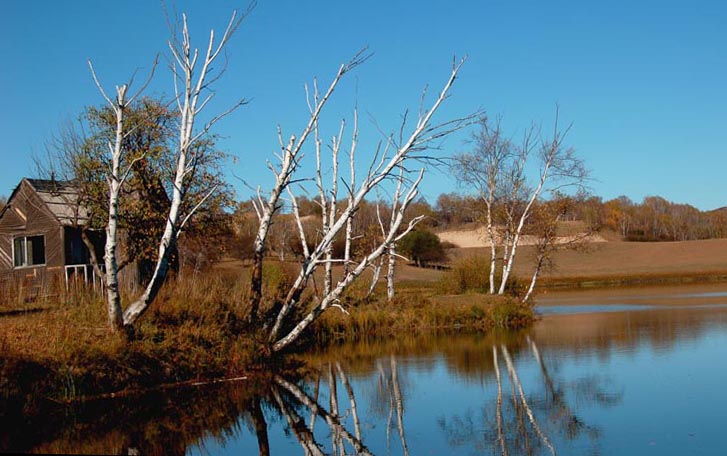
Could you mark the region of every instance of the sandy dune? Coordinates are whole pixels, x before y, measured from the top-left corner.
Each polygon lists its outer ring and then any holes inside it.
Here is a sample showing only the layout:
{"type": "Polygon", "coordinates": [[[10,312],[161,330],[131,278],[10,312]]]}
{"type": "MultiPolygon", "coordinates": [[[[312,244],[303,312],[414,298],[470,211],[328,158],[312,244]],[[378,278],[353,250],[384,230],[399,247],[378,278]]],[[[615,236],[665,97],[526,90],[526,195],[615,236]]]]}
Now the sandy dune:
{"type": "MultiPolygon", "coordinates": [[[[444,231],[437,234],[441,241],[449,242],[461,248],[489,247],[490,244],[487,238],[486,228],[482,227],[477,229],[444,231]]],[[[520,245],[534,245],[537,239],[533,236],[525,235],[521,237],[520,245]]],[[[587,242],[593,243],[606,242],[606,240],[601,236],[597,234],[588,237],[587,242]]],[[[558,238],[558,243],[565,243],[574,239],[574,236],[563,236],[558,238]]]]}

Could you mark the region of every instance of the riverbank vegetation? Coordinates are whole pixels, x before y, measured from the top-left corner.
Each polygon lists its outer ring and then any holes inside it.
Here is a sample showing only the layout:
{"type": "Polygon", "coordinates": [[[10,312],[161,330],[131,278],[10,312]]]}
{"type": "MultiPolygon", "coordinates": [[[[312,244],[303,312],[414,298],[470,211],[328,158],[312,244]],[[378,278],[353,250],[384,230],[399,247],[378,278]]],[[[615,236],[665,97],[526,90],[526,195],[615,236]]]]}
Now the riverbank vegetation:
{"type": "MultiPolygon", "coordinates": [[[[218,270],[213,274],[174,277],[163,289],[158,301],[134,331],[127,334],[107,331],[103,300],[95,290],[83,288],[53,294],[26,303],[15,299],[4,299],[0,307],[0,390],[4,413],[11,413],[44,401],[68,402],[126,391],[142,391],[168,384],[180,384],[259,374],[273,369],[284,369],[289,360],[285,358],[270,359],[270,354],[261,350],[265,329],[250,326],[246,319],[248,309],[238,303],[247,302],[250,276],[249,269],[242,274],[218,270]]],[[[529,306],[518,306],[512,298],[487,298],[475,295],[456,302],[437,296],[436,289],[403,291],[392,303],[386,299],[384,289],[370,296],[364,288],[353,288],[344,297],[346,313],[336,309],[326,313],[294,347],[296,351],[315,343],[318,348],[338,341],[391,337],[401,333],[446,333],[450,331],[481,331],[499,327],[526,326],[534,317],[529,306]]],[[[291,280],[290,265],[266,262],[263,309],[276,306],[291,280]]]]}

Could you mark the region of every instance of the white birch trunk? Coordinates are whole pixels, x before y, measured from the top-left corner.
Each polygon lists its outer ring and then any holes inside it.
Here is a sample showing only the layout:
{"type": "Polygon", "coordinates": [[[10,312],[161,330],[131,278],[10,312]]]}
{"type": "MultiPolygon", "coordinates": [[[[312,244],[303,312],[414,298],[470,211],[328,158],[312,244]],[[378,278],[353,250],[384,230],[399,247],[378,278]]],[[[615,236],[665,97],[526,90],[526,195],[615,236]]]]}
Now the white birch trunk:
{"type": "Polygon", "coordinates": [[[396,247],[395,243],[392,243],[388,250],[389,251],[388,258],[387,283],[387,297],[390,302],[395,296],[395,287],[394,283],[395,277],[396,253],[396,247]]]}
{"type": "Polygon", "coordinates": [[[528,302],[533,292],[541,270],[544,259],[544,255],[540,254],[537,259],[536,266],[533,274],[527,291],[525,296],[523,297],[522,302],[524,303],[528,302]]]}
{"type": "Polygon", "coordinates": [[[525,223],[530,214],[531,209],[534,203],[539,196],[543,188],[548,177],[548,173],[555,153],[557,149],[557,145],[554,139],[554,144],[546,160],[538,185],[531,195],[526,206],[521,215],[516,229],[513,236],[511,250],[508,257],[503,271],[503,275],[498,293],[499,295],[503,295],[513,266],[521,234],[525,223]]]}
{"type": "Polygon", "coordinates": [[[214,45],[215,35],[211,30],[206,52],[199,73],[195,70],[199,54],[198,48],[192,51],[186,16],[183,14],[182,43],[169,42],[169,47],[176,63],[172,65],[175,86],[176,100],[180,115],[179,139],[176,168],[170,207],[167,217],[165,228],[159,243],[157,260],[152,277],[141,296],[127,308],[124,314],[124,326],[132,326],[155,299],[166,277],[168,271],[171,251],[176,243],[178,234],[194,211],[194,208],[180,224],[180,213],[187,186],[186,178],[193,170],[194,162],[189,155],[194,143],[199,139],[220,119],[246,102],[241,100],[229,110],[215,117],[199,132],[195,134],[194,129],[196,116],[206,105],[212,95],[200,101],[203,91],[208,88],[207,76],[211,65],[219,55],[243,18],[236,19],[237,15],[235,11],[218,45],[214,45]],[[177,86],[178,71],[181,71],[181,80],[185,83],[181,94],[177,86]]]}
{"type": "Polygon", "coordinates": [[[106,232],[105,253],[104,257],[106,273],[107,310],[109,324],[113,332],[121,329],[123,325],[123,320],[118,279],[117,248],[119,196],[122,184],[122,179],[120,165],[122,154],[122,144],[124,133],[124,119],[123,115],[126,102],[125,97],[127,89],[126,84],[117,88],[117,97],[114,109],[117,121],[115,139],[112,154],[112,164],[111,175],[108,180],[109,190],[109,208],[106,232]]]}
{"type": "Polygon", "coordinates": [[[369,297],[374,293],[376,285],[377,285],[379,280],[382,267],[383,266],[381,260],[380,260],[372,265],[373,273],[372,281],[366,296],[369,297]]]}
{"type": "Polygon", "coordinates": [[[431,141],[447,134],[429,125],[432,117],[442,103],[447,97],[450,89],[456,78],[463,61],[453,67],[449,79],[432,106],[419,120],[414,130],[406,141],[402,143],[394,155],[389,160],[384,153],[378,165],[373,164],[353,199],[353,203],[349,205],[329,228],[329,232],[321,240],[304,263],[279,312],[269,336],[269,341],[274,344],[275,351],[281,350],[299,336],[301,331],[311,323],[332,301],[336,299],[351,282],[360,275],[364,268],[374,259],[381,255],[380,249],[375,249],[378,253],[374,257],[370,255],[364,258],[356,269],[343,278],[339,283],[342,288],[337,287],[332,290],[330,295],[324,297],[312,312],[296,326],[293,332],[288,334],[285,338],[278,340],[278,335],[283,322],[293,306],[297,304],[304,287],[311,275],[315,270],[322,256],[329,245],[354,214],[365,197],[384,180],[391,175],[392,171],[401,165],[412,151],[424,148],[431,141]],[[320,307],[324,302],[326,307],[320,307]]]}
{"type": "MultiPolygon", "coordinates": [[[[357,108],[354,112],[354,124],[351,147],[349,154],[350,178],[348,196],[348,205],[352,207],[354,198],[354,193],[356,186],[355,157],[355,152],[358,140],[358,119],[357,108]]],[[[349,217],[346,222],[344,257],[344,268],[343,275],[345,276],[349,271],[351,259],[351,251],[353,236],[353,217],[349,217]]]]}
{"type": "MultiPolygon", "coordinates": [[[[301,333],[331,305],[335,303],[348,286],[371,264],[387,251],[391,244],[407,234],[423,217],[416,217],[403,232],[397,236],[396,234],[403,221],[405,211],[418,192],[417,188],[422,179],[424,170],[422,169],[417,180],[413,183],[412,187],[401,204],[395,218],[392,228],[382,243],[372,252],[361,260],[357,266],[346,276],[341,279],[330,293],[324,296],[314,308],[285,336],[274,342],[272,348],[275,353],[282,350],[299,337],[301,333]]],[[[344,223],[345,219],[339,219],[336,224],[339,231],[344,223]]],[[[277,335],[276,328],[280,325],[276,325],[271,333],[277,335]]],[[[317,249],[323,250],[320,244],[317,249]]],[[[329,235],[336,232],[332,230],[329,235]]],[[[279,313],[279,321],[282,321],[279,313]]]]}
{"type": "MultiPolygon", "coordinates": [[[[396,243],[392,243],[388,250],[387,290],[387,297],[390,302],[395,296],[395,286],[394,282],[395,278],[396,254],[396,243]]],[[[394,195],[392,199],[392,206],[389,230],[395,229],[393,226],[401,194],[404,177],[404,170],[401,166],[394,195]]]]}
{"type": "MultiPolygon", "coordinates": [[[[131,159],[126,169],[122,171],[122,161],[124,157],[123,142],[126,134],[124,122],[124,111],[145,89],[152,79],[157,61],[154,62],[148,79],[138,92],[127,99],[127,93],[130,83],[116,87],[116,97],[113,102],[107,95],[97,77],[93,65],[89,59],[88,64],[94,81],[98,89],[113,111],[116,118],[116,127],[114,143],[108,145],[111,155],[111,174],[107,178],[109,193],[109,201],[104,260],[106,271],[105,275],[107,298],[107,314],[109,325],[112,331],[120,330],[124,324],[118,278],[119,265],[117,257],[119,204],[119,198],[124,184],[138,158],[131,159]]],[[[84,243],[87,239],[83,232],[84,243]]]]}
{"type": "Polygon", "coordinates": [[[492,220],[492,201],[488,198],[486,211],[487,223],[487,232],[490,244],[490,258],[489,281],[489,294],[495,294],[495,279],[496,257],[496,243],[492,220]]]}

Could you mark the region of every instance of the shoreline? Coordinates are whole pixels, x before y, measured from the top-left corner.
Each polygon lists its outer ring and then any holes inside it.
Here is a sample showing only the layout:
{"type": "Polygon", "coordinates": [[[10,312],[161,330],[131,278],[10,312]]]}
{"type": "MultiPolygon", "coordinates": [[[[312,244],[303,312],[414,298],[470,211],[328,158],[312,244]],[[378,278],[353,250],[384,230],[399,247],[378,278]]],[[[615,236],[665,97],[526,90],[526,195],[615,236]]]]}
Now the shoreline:
{"type": "Polygon", "coordinates": [[[604,289],[635,288],[647,286],[668,285],[714,284],[727,283],[727,270],[721,271],[686,272],[682,273],[676,272],[652,273],[619,275],[587,276],[554,276],[541,278],[537,287],[542,291],[604,289]]]}

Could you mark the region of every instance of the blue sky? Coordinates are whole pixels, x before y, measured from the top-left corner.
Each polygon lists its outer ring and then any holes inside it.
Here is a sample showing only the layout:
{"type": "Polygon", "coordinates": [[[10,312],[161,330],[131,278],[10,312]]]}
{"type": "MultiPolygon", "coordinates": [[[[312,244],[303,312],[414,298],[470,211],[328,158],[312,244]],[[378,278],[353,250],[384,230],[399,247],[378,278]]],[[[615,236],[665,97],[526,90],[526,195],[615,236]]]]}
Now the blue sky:
{"type": "MultiPolygon", "coordinates": [[[[314,2],[262,0],[229,44],[229,69],[217,86],[217,97],[209,112],[223,108],[239,97],[250,97],[252,102],[218,124],[216,131],[224,137],[219,146],[239,159],[227,171],[242,196],[248,193],[233,175],[263,186],[271,182],[263,165],[277,147],[276,127],[279,123],[287,134],[299,131],[307,119],[303,85],[317,75],[322,83],[328,82],[338,66],[366,44],[375,55],[346,80],[323,121],[333,129],[342,115],[348,117],[356,99],[362,112],[362,142],[372,144],[379,138],[370,117],[387,130],[395,130],[404,108],[417,109],[422,87],[439,88],[447,77],[453,56],[469,56],[452,94],[438,118],[444,120],[483,108],[491,115],[502,114],[505,127],[515,132],[534,121],[549,127],[558,102],[562,120],[574,123],[569,139],[594,173],[593,193],[608,199],[624,194],[637,201],[650,194],[708,209],[727,205],[727,147],[722,137],[727,128],[727,11],[725,2],[617,1],[608,2],[524,1],[318,1],[314,2]]],[[[8,195],[21,177],[33,174],[32,153],[40,154],[60,123],[77,116],[83,107],[102,102],[89,74],[85,59],[91,58],[106,88],[125,81],[136,68],[148,69],[156,53],[165,53],[168,31],[159,1],[133,0],[116,2],[7,0],[0,2],[0,45],[2,101],[0,105],[0,195],[8,195]]],[[[209,28],[222,29],[234,7],[245,9],[244,1],[177,1],[176,8],[189,14],[194,42],[203,47],[209,28]]],[[[458,189],[457,184],[440,171],[426,176],[422,192],[433,202],[439,193],[458,189]]],[[[148,93],[169,95],[172,90],[170,74],[162,64],[148,93]]],[[[462,134],[444,142],[442,155],[467,150],[462,134]]]]}

